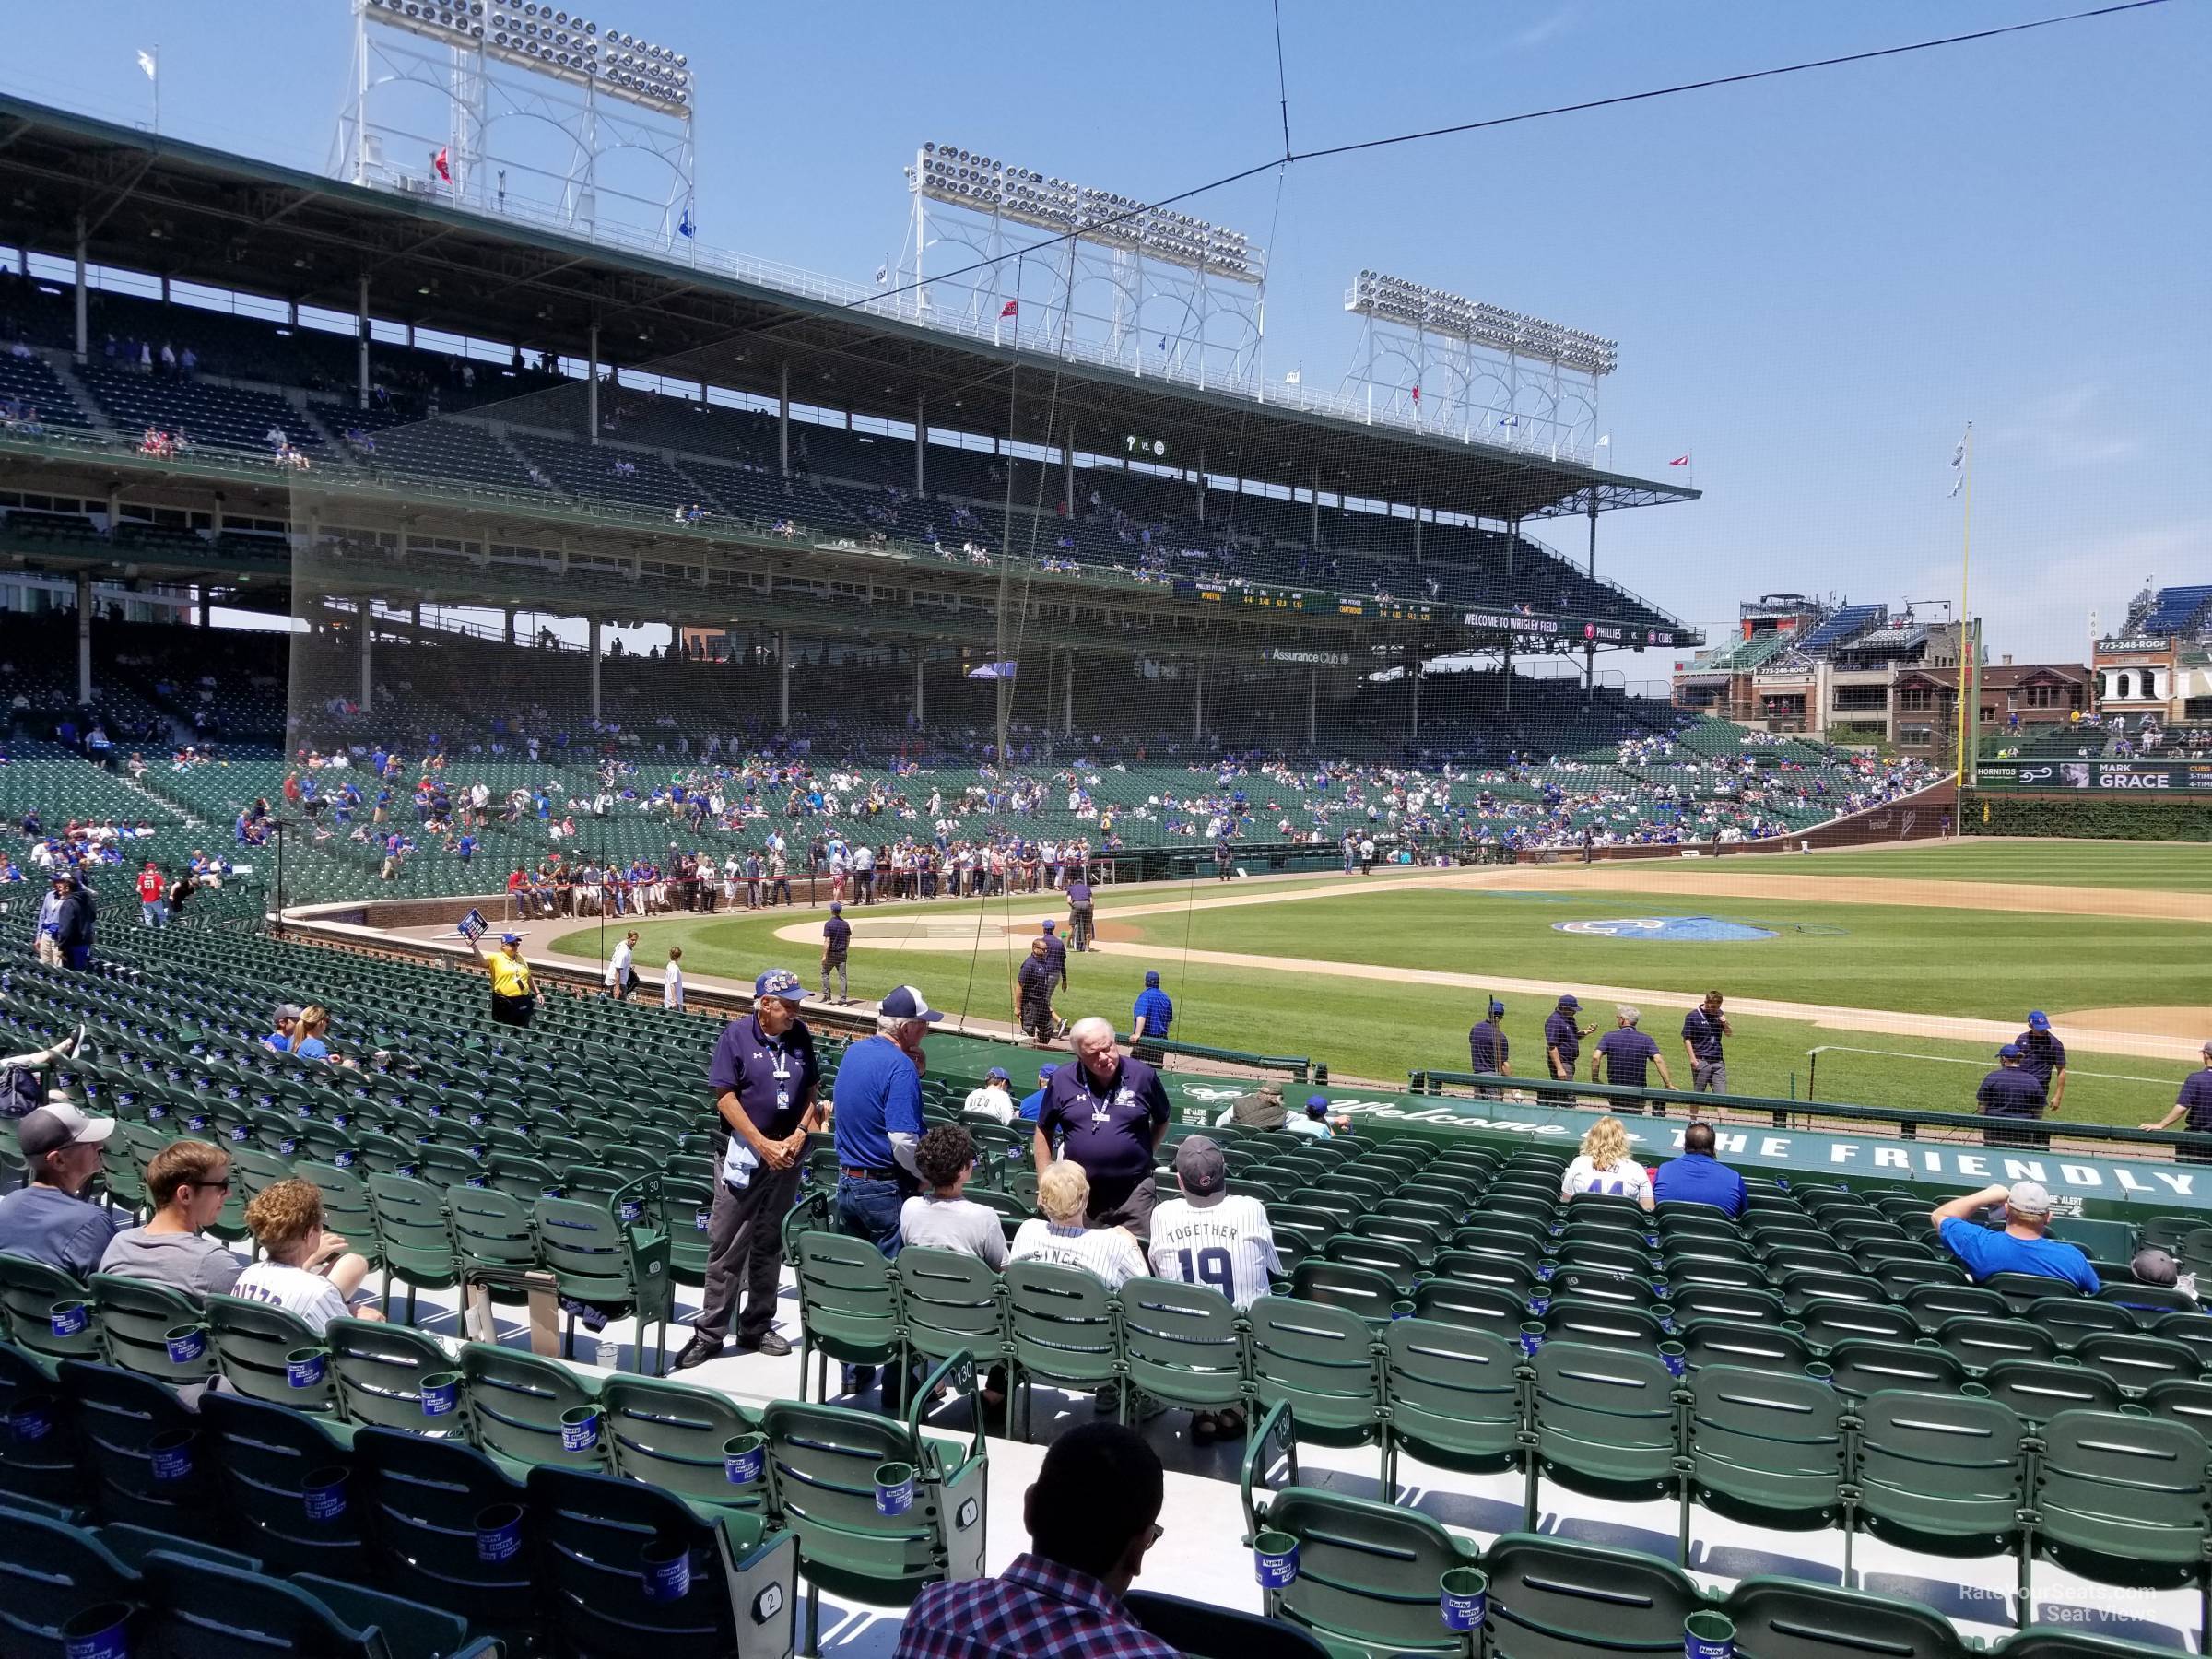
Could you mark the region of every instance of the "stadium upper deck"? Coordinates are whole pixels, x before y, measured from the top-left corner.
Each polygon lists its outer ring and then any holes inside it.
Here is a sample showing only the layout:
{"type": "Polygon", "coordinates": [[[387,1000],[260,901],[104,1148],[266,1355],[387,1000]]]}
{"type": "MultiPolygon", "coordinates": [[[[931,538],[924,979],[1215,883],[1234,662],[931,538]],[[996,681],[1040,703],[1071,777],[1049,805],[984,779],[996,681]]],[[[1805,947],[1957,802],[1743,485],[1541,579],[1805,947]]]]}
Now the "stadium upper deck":
{"type": "MultiPolygon", "coordinates": [[[[1101,587],[1120,621],[1190,654],[1265,659],[1271,641],[1359,651],[1369,624],[1419,629],[1413,649],[1586,650],[1697,641],[1678,620],[1518,533],[1524,522],[1692,498],[1696,492],[1464,440],[1067,361],[1018,333],[1000,345],[939,330],[789,274],[711,270],[671,255],[612,249],[424,199],[357,188],[13,100],[0,99],[0,187],[8,241],[39,255],[265,298],[288,316],[267,324],[155,300],[23,280],[5,309],[35,354],[12,359],[0,394],[39,415],[0,436],[18,488],[120,505],[95,535],[7,540],[25,567],[275,593],[287,582],[206,517],[217,490],[226,517],[339,527],[387,547],[418,540],[534,549],[554,590],[595,615],[720,623],[735,578],[750,620],[770,626],[849,626],[782,579],[904,560],[907,572],[866,602],[904,606],[901,631],[944,636],[915,594],[916,561],[951,608],[993,605],[1002,565],[1018,563],[1037,612],[1031,643],[1095,641],[1101,587]],[[109,335],[141,344],[199,338],[197,377],[143,376],[106,354],[109,335]],[[454,359],[392,340],[402,330],[512,344],[510,365],[475,363],[472,387],[452,381],[454,359]],[[697,390],[692,405],[567,376],[618,363],[697,390]],[[371,319],[370,348],[314,327],[317,309],[371,319]],[[1117,452],[1136,433],[1182,464],[1132,468],[1117,452]],[[275,465],[266,435],[279,426],[310,471],[275,465]],[[138,453],[147,429],[187,433],[182,450],[138,453]],[[618,579],[596,594],[583,568],[597,559],[618,579]]],[[[439,578],[445,594],[489,603],[547,603],[509,570],[473,588],[439,578]]]]}

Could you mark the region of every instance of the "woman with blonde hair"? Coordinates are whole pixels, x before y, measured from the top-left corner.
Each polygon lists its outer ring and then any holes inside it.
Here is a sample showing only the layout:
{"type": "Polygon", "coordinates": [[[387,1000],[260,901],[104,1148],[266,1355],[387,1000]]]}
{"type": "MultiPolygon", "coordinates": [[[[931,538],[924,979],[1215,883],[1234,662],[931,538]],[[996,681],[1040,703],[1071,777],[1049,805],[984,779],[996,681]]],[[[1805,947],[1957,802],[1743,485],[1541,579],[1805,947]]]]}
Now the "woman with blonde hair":
{"type": "Polygon", "coordinates": [[[1018,1229],[1009,1253],[1013,1262],[1033,1259],[1085,1270],[1112,1288],[1147,1272],[1144,1253],[1130,1232],[1121,1226],[1093,1229],[1085,1226],[1091,1188],[1083,1166],[1063,1158],[1047,1166],[1038,1182],[1038,1202],[1044,1217],[1027,1220],[1018,1229]]]}
{"type": "Polygon", "coordinates": [[[1600,1117],[1583,1136],[1579,1154],[1569,1165],[1563,1176],[1561,1196],[1564,1201],[1586,1193],[1635,1198],[1646,1212],[1654,1209],[1654,1199],[1648,1172],[1631,1155],[1627,1132],[1619,1118],[1607,1114],[1600,1117]]]}

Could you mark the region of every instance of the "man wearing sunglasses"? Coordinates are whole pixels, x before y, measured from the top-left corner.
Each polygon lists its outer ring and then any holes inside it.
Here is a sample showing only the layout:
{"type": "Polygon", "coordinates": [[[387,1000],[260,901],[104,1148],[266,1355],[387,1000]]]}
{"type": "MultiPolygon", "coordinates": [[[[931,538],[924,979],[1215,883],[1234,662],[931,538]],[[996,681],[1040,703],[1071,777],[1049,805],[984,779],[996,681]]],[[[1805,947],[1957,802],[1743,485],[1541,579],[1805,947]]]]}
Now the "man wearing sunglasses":
{"type": "Polygon", "coordinates": [[[147,1223],[116,1234],[99,1263],[101,1273],[163,1284],[196,1296],[230,1293],[244,1264],[241,1257],[204,1230],[216,1220],[230,1194],[232,1183],[229,1156],[220,1147],[187,1138],[168,1145],[149,1161],[146,1173],[146,1187],[156,1212],[147,1223]]]}

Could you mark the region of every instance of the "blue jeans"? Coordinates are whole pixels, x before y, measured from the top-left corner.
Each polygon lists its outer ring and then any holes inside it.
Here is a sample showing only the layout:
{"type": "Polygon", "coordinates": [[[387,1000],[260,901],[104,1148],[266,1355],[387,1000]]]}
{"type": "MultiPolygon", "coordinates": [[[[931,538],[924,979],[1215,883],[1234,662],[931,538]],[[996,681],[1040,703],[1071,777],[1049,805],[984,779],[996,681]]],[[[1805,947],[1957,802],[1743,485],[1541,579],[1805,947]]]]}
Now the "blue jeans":
{"type": "Polygon", "coordinates": [[[887,1258],[895,1259],[901,1250],[900,1212],[906,1194],[892,1181],[852,1178],[840,1173],[833,1203],[833,1218],[840,1232],[871,1241],[887,1258]]]}

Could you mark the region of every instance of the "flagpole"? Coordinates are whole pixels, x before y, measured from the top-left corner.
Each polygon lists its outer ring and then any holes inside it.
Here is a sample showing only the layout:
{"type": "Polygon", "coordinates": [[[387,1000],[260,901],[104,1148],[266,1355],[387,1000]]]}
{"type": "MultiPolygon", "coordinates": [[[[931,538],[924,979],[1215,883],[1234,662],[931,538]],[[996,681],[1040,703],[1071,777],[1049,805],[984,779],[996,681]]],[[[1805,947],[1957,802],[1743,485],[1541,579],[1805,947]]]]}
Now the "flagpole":
{"type": "Polygon", "coordinates": [[[1969,420],[1962,441],[1961,473],[1962,504],[1962,545],[1957,754],[1954,794],[1954,831],[1964,834],[1963,797],[1968,771],[1968,747],[1972,724],[1972,673],[1978,654],[1972,648],[1975,634],[1971,611],[1971,537],[1972,424],[1969,420]]]}
{"type": "Polygon", "coordinates": [[[156,70],[152,76],[153,135],[158,138],[160,134],[160,110],[159,67],[159,42],[152,51],[156,70]]]}

